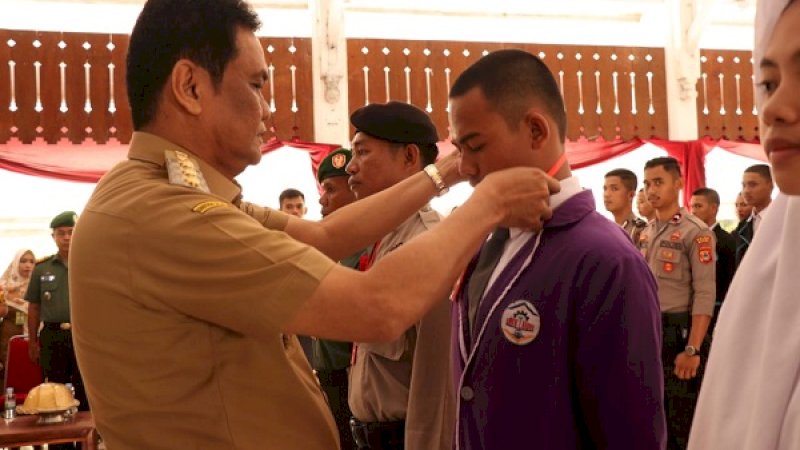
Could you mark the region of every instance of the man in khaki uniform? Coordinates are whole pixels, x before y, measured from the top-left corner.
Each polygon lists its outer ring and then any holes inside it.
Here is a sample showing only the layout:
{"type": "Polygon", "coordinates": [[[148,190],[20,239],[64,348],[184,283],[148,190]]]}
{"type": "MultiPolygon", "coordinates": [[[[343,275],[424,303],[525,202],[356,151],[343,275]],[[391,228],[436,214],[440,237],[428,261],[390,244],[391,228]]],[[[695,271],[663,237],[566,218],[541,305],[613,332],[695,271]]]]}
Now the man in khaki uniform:
{"type": "Polygon", "coordinates": [[[636,175],[630,170],[621,168],[612,170],[606,174],[603,189],[603,198],[606,209],[613,214],[615,223],[621,226],[634,244],[638,242],[641,231],[646,227],[647,223],[643,220],[637,217],[633,212],[633,200],[636,195],[637,179],[636,175]]]}
{"type": "Polygon", "coordinates": [[[639,246],[657,280],[659,300],[662,312],[663,342],[662,356],[664,367],[665,401],[668,435],[668,449],[685,449],[702,377],[701,365],[708,349],[704,344],[714,307],[716,286],[715,236],[704,222],[679,206],[678,200],[683,183],[678,162],[672,157],[659,157],[646,162],[644,183],[648,199],[655,209],[656,217],[640,235],[639,246]]]}
{"type": "MultiPolygon", "coordinates": [[[[449,302],[443,300],[398,339],[388,343],[356,343],[350,374],[349,404],[354,416],[351,426],[358,449],[376,450],[435,449],[450,450],[455,416],[450,357],[450,315],[449,302]]],[[[427,114],[414,106],[399,101],[383,104],[372,104],[356,110],[350,118],[356,131],[353,141],[353,158],[346,168],[351,176],[348,183],[358,199],[364,199],[393,185],[419,172],[437,157],[437,131],[427,114]]],[[[374,264],[407,242],[440,222],[440,215],[426,204],[394,230],[374,244],[368,264],[374,264]]]]}
{"type": "Polygon", "coordinates": [[[338,210],[319,224],[244,202],[234,177],[259,160],[270,111],[262,92],[268,73],[262,48],[254,33],[260,24],[251,6],[236,0],[215,0],[189,6],[182,0],[148,0],[129,39],[126,75],[134,129],[128,157],[99,182],[75,229],[69,260],[73,340],[96,423],[108,447],[115,450],[206,449],[245,450],[326,450],[339,448],[335,425],[319,387],[295,339],[281,339],[286,334],[302,334],[345,341],[393,341],[442,299],[485,235],[499,223],[537,228],[551,215],[546,199],[559,185],[539,170],[517,168],[504,171],[478,187],[467,202],[440,225],[407,243],[363,274],[334,263],[387,233],[459,177],[453,159],[447,159],[381,193],[338,210]]]}

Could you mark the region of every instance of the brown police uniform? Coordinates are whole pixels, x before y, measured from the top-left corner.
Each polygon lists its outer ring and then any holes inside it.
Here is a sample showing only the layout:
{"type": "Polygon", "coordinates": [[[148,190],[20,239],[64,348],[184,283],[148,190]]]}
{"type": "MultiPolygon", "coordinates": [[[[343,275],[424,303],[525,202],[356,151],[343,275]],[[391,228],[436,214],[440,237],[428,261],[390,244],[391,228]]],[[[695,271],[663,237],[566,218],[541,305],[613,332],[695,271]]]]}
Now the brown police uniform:
{"type": "Polygon", "coordinates": [[[621,226],[634,244],[638,243],[641,233],[647,226],[647,222],[642,219],[637,217],[635,214],[631,213],[621,226]]]}
{"type": "MultiPolygon", "coordinates": [[[[662,358],[664,373],[664,388],[669,450],[686,449],[693,415],[702,378],[703,360],[697,377],[687,381],[680,380],[674,373],[676,356],[685,350],[691,329],[691,315],[713,315],[716,289],[715,240],[714,234],[705,223],[682,208],[667,222],[651,221],[639,237],[639,246],[657,280],[659,301],[662,313],[663,340],[662,345],[662,358]]],[[[701,351],[701,358],[705,359],[708,348],[706,344],[701,351]]]]}
{"type": "MultiPolygon", "coordinates": [[[[423,319],[392,343],[357,344],[350,374],[349,404],[355,418],[362,426],[354,431],[373,435],[372,439],[376,439],[382,422],[385,434],[405,432],[405,449],[426,450],[451,449],[455,417],[455,402],[452,385],[450,346],[450,303],[443,300],[432,308],[423,319]]],[[[374,257],[376,261],[412,238],[430,228],[441,220],[437,212],[426,206],[380,241],[374,257]]],[[[382,441],[391,442],[391,436],[382,441]]]]}
{"type": "Polygon", "coordinates": [[[704,222],[681,207],[681,211],[666,223],[659,224],[657,220],[652,221],[640,235],[639,245],[658,281],[660,305],[662,313],[682,312],[689,311],[693,314],[713,315],[715,296],[715,274],[716,268],[714,262],[715,238],[713,233],[704,222]]]}
{"type": "Polygon", "coordinates": [[[241,204],[258,217],[256,221],[239,209],[240,187],[175,144],[146,133],[134,133],[127,160],[116,166],[100,181],[75,230],[70,257],[70,278],[75,346],[97,426],[109,448],[116,450],[191,449],[269,450],[274,449],[326,450],[339,448],[336,428],[318,385],[295,339],[282,339],[281,330],[335,264],[319,252],[288,237],[284,232],[264,229],[282,229],[287,221],[285,214],[241,204]]]}

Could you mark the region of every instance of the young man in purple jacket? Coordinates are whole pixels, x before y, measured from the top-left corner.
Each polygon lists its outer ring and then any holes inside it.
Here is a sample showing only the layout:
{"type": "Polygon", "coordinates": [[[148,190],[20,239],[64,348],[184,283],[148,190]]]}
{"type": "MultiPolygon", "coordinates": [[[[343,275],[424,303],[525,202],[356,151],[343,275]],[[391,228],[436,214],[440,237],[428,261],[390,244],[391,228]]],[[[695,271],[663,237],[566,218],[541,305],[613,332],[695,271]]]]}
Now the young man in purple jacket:
{"type": "Polygon", "coordinates": [[[514,166],[530,166],[547,170],[561,182],[561,191],[550,199],[553,215],[539,234],[521,229],[497,229],[470,264],[453,294],[455,375],[458,399],[456,450],[523,448],[555,450],[590,449],[614,449],[659,450],[665,447],[660,313],[655,281],[647,265],[620,228],[597,213],[591,192],[582,190],[577,179],[571,175],[564,148],[566,121],[563,101],[551,73],[537,57],[521,50],[501,50],[483,57],[461,74],[450,91],[453,141],[461,155],[461,171],[475,185],[491,172],[514,166]]]}

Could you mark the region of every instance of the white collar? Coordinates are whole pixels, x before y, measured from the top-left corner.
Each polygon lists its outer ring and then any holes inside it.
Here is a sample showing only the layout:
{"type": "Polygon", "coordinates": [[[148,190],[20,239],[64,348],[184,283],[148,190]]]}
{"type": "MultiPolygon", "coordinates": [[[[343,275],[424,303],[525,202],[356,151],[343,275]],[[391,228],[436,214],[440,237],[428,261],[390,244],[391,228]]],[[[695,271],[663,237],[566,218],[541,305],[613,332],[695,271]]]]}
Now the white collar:
{"type": "MultiPolygon", "coordinates": [[[[572,176],[559,181],[561,189],[558,193],[551,195],[549,203],[552,210],[556,209],[573,196],[583,191],[583,189],[577,176],[572,176]]],[[[512,239],[526,232],[531,233],[531,230],[520,228],[510,228],[509,233],[509,238],[512,239]]]]}

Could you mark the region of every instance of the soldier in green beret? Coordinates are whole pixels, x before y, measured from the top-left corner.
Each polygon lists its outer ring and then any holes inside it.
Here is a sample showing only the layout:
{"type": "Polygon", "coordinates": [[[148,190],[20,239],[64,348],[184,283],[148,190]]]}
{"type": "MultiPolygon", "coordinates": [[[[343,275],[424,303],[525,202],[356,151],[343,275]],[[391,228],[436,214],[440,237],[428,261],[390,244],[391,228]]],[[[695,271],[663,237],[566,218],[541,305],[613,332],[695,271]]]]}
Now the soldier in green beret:
{"type": "Polygon", "coordinates": [[[50,224],[54,241],[58,249],[57,253],[39,260],[32,273],[30,283],[24,299],[29,302],[28,326],[30,331],[29,356],[33,362],[39,362],[45,379],[52,382],[73,384],[81,410],[89,410],[73,347],[70,314],[68,271],[68,259],[73,229],[78,217],[74,211],[65,211],[54,217],[50,224]]]}
{"type": "MultiPolygon", "coordinates": [[[[352,351],[352,343],[320,339],[315,338],[313,342],[312,366],[326,395],[339,432],[341,447],[348,450],[356,448],[350,428],[349,421],[352,414],[348,405],[348,372],[352,351]]],[[[317,175],[322,191],[319,201],[323,218],[356,200],[355,196],[348,186],[349,175],[345,170],[352,157],[351,151],[342,147],[328,154],[320,164],[317,175]]],[[[338,262],[347,267],[358,269],[361,258],[369,252],[369,248],[360,251],[338,262]]]]}

